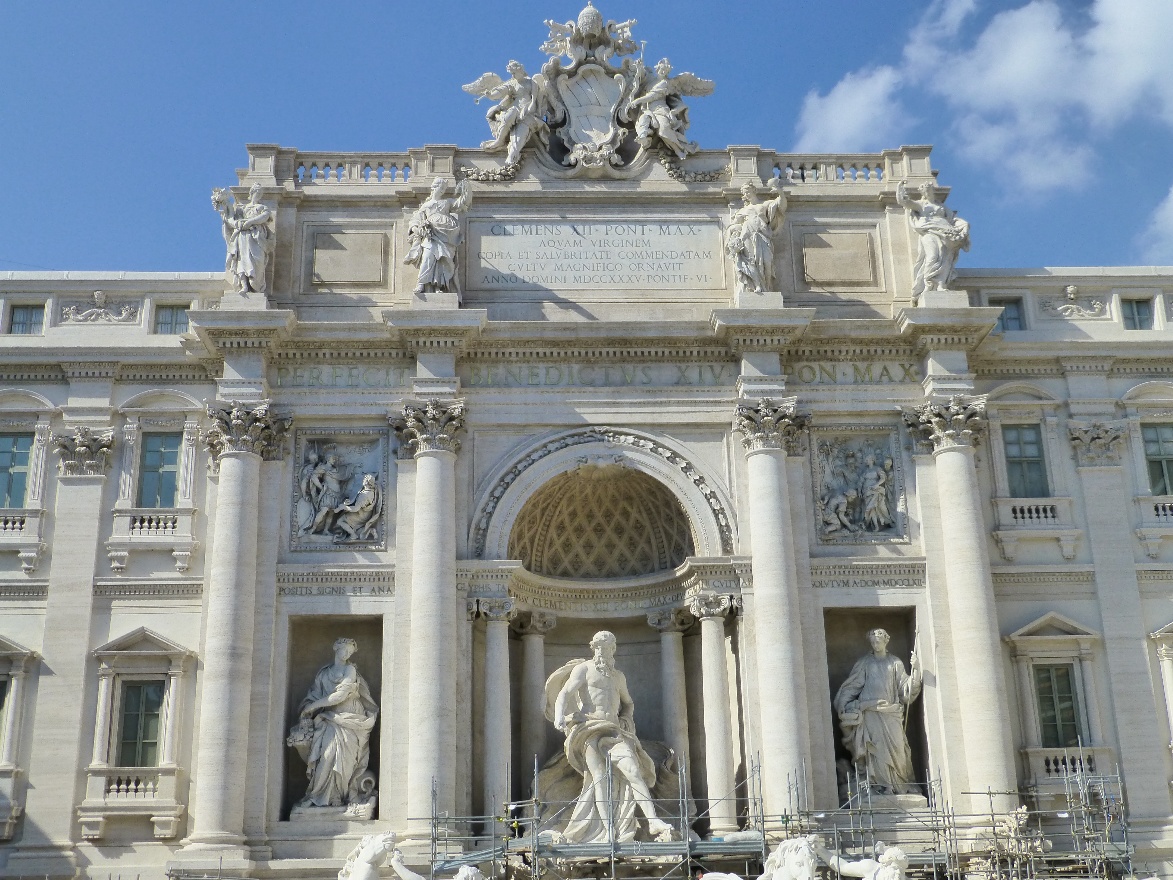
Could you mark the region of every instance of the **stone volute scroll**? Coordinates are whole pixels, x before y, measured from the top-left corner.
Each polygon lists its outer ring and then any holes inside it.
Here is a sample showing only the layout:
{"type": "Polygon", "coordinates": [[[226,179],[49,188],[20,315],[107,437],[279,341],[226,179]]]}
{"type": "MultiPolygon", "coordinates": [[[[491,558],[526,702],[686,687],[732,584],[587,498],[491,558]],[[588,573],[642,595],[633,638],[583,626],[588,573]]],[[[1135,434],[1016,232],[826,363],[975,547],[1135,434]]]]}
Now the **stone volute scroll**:
{"type": "Polygon", "coordinates": [[[986,427],[986,395],[955,395],[944,402],[929,402],[904,410],[903,417],[906,424],[917,437],[932,443],[934,450],[958,446],[973,446],[986,427]]]}
{"type": "Polygon", "coordinates": [[[105,474],[110,466],[114,443],[114,430],[95,431],[85,426],[76,426],[71,434],[57,434],[53,436],[54,452],[59,456],[58,467],[60,476],[92,476],[105,474]]]}
{"type": "Polygon", "coordinates": [[[440,451],[455,453],[459,451],[460,441],[457,436],[464,428],[465,420],[464,402],[460,400],[447,402],[436,399],[430,399],[422,404],[405,404],[402,411],[402,419],[393,420],[394,425],[413,454],[440,451]]]}
{"type": "Polygon", "coordinates": [[[226,246],[225,274],[233,289],[239,293],[254,292],[265,293],[269,291],[268,275],[276,240],[275,224],[276,212],[261,202],[262,187],[256,183],[250,188],[248,202],[230,201],[227,189],[217,188],[212,191],[212,204],[222,220],[222,232],[226,246]]]}
{"type": "Polygon", "coordinates": [[[279,457],[283,450],[285,432],[291,422],[291,418],[274,415],[269,402],[263,401],[254,405],[236,402],[222,404],[212,403],[208,405],[207,412],[214,425],[204,434],[203,441],[215,464],[225,453],[248,452],[269,460],[279,457]]]}
{"type": "Polygon", "coordinates": [[[1128,433],[1127,423],[1094,422],[1089,424],[1073,423],[1069,425],[1069,437],[1076,455],[1077,463],[1080,467],[1114,466],[1120,464],[1123,442],[1128,433]]]}
{"type": "Polygon", "coordinates": [[[920,199],[914,199],[909,196],[905,180],[897,184],[896,196],[898,204],[904,208],[909,221],[918,238],[918,251],[913,273],[912,301],[915,306],[923,293],[930,291],[947,291],[955,273],[955,264],[960,251],[970,249],[969,223],[938,201],[937,188],[931,183],[925,183],[919,188],[920,199]]]}
{"type": "Polygon", "coordinates": [[[778,290],[774,272],[775,252],[775,238],[782,225],[787,207],[787,201],[779,178],[771,178],[768,191],[772,197],[762,201],[757,186],[748,182],[741,187],[742,205],[731,209],[731,217],[725,232],[725,249],[732,262],[736,277],[736,289],[738,293],[759,293],[778,290]]]}
{"type": "Polygon", "coordinates": [[[334,660],[319,670],[310,689],[299,706],[299,719],[289,733],[285,744],[295,750],[307,766],[307,793],[293,808],[291,818],[371,819],[377,801],[375,775],[367,770],[370,757],[369,741],[378,713],[367,683],[351,659],[359,648],[354,639],[338,638],[333,645],[334,660]]]}
{"type": "Polygon", "coordinates": [[[742,435],[742,443],[747,453],[763,450],[783,450],[792,453],[796,450],[803,434],[809,426],[811,415],[797,411],[797,396],[774,402],[768,399],[761,399],[756,404],[742,403],[737,405],[733,422],[733,431],[742,435]]]}

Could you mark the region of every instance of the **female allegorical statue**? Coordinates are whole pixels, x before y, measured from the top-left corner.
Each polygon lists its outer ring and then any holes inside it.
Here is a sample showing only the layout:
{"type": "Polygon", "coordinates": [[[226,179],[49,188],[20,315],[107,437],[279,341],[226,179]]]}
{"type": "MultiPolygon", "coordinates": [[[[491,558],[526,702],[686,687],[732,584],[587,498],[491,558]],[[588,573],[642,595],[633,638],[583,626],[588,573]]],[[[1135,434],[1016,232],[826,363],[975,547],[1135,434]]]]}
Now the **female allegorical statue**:
{"type": "Polygon", "coordinates": [[[743,205],[734,212],[726,232],[726,252],[734,261],[737,291],[755,293],[772,290],[776,287],[774,275],[774,236],[782,224],[787,203],[778,178],[772,178],[769,185],[774,197],[764,202],[760,201],[756,186],[747,183],[741,187],[743,205]]]}
{"type": "Polygon", "coordinates": [[[369,739],[378,711],[367,684],[350,660],[358,649],[354,639],[340,638],[333,645],[334,661],[319,670],[312,686],[300,706],[300,719],[290,732],[286,743],[297,750],[307,765],[308,788],[298,807],[332,807],[347,806],[360,813],[368,805],[373,808],[374,779],[367,771],[370,754],[369,739]]]}
{"type": "Polygon", "coordinates": [[[260,201],[262,189],[259,183],[250,188],[248,203],[233,202],[230,206],[225,189],[213,189],[212,204],[222,218],[222,231],[226,245],[226,273],[231,279],[235,290],[239,292],[266,292],[268,265],[275,241],[274,225],[275,213],[260,201]]]}
{"type": "Polygon", "coordinates": [[[418,266],[417,284],[414,293],[443,292],[459,292],[456,265],[456,251],[462,239],[461,217],[470,204],[472,196],[467,180],[462,180],[456,185],[455,198],[443,198],[448,185],[444,178],[438,177],[433,180],[429,196],[411,217],[408,230],[409,251],[403,263],[418,266]]]}
{"type": "Polygon", "coordinates": [[[954,273],[954,267],[960,250],[969,250],[969,224],[953,211],[936,201],[936,189],[930,182],[919,187],[920,201],[909,198],[905,181],[897,184],[896,196],[898,204],[905,208],[910,222],[919,239],[918,255],[914,266],[913,301],[914,306],[923,292],[947,290],[954,273]]]}

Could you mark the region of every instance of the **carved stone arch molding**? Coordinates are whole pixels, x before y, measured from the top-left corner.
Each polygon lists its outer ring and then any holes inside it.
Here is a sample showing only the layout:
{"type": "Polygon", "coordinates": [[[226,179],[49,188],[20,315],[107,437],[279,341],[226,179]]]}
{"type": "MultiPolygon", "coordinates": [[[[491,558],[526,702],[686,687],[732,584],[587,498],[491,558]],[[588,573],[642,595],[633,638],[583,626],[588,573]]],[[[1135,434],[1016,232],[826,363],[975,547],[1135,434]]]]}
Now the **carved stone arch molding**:
{"type": "Polygon", "coordinates": [[[693,527],[696,556],[711,557],[732,555],[736,544],[733,506],[724,486],[696,465],[675,442],[633,430],[604,427],[590,427],[546,434],[514,453],[481,484],[468,542],[474,558],[507,559],[511,531],[526,502],[553,478],[578,468],[584,461],[599,457],[614,460],[659,480],[679,500],[693,527]]]}

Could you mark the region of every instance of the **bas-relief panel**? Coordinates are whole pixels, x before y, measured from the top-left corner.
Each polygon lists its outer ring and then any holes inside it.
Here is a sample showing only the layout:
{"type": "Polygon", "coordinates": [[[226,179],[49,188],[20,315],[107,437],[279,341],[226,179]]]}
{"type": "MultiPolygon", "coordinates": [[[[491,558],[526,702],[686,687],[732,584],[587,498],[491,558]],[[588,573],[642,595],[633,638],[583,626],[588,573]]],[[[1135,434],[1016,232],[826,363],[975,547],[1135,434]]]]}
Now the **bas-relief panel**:
{"type": "Polygon", "coordinates": [[[850,432],[839,429],[812,429],[811,453],[816,530],[820,544],[854,544],[907,542],[906,509],[903,472],[895,430],[879,427],[863,427],[850,432]]]}
{"type": "Polygon", "coordinates": [[[387,534],[387,505],[389,438],[386,430],[355,428],[351,429],[305,429],[296,432],[296,464],[291,496],[291,517],[290,550],[385,549],[387,534]]]}

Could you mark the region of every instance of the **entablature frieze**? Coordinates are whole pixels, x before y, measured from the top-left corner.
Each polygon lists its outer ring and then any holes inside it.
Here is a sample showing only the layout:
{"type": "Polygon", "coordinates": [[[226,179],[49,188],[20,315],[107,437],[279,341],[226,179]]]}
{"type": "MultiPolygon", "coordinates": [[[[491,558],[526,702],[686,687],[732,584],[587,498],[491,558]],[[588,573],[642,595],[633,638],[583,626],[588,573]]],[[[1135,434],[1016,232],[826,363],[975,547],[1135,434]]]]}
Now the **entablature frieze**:
{"type": "Polygon", "coordinates": [[[179,579],[164,579],[135,581],[123,578],[109,579],[95,579],[94,590],[94,597],[108,599],[197,599],[203,595],[203,580],[193,578],[179,579]]]}
{"type": "Polygon", "coordinates": [[[844,588],[849,589],[907,589],[924,590],[926,583],[926,563],[921,560],[882,561],[842,561],[828,562],[811,562],[811,584],[816,589],[844,588]]]}
{"type": "Polygon", "coordinates": [[[278,596],[284,598],[333,596],[379,598],[389,598],[395,595],[395,569],[387,566],[359,566],[337,565],[303,566],[279,565],[276,574],[276,591],[278,596]]]}

